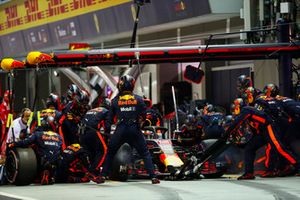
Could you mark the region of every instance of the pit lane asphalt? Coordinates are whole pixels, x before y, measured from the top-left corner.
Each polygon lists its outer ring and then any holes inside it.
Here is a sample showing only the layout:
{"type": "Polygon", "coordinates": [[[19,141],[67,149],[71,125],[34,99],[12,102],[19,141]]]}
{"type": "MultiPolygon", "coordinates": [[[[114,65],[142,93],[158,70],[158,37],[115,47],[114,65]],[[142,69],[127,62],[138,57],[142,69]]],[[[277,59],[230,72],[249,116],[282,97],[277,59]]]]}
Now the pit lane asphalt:
{"type": "Polygon", "coordinates": [[[120,182],[108,181],[104,184],[98,185],[94,183],[64,184],[58,184],[47,186],[36,185],[24,186],[20,186],[4,185],[0,186],[0,200],[17,200],[21,199],[26,200],[92,200],[98,199],[113,200],[157,200],[161,199],[166,200],[191,200],[198,199],[205,200],[209,199],[218,200],[239,200],[241,199],[246,200],[250,199],[263,200],[281,200],[285,199],[290,200],[300,199],[300,177],[271,178],[267,179],[257,178],[256,180],[238,181],[234,177],[230,176],[225,178],[215,179],[208,179],[188,181],[163,181],[158,185],[152,185],[149,180],[131,180],[127,182],[120,182]]]}

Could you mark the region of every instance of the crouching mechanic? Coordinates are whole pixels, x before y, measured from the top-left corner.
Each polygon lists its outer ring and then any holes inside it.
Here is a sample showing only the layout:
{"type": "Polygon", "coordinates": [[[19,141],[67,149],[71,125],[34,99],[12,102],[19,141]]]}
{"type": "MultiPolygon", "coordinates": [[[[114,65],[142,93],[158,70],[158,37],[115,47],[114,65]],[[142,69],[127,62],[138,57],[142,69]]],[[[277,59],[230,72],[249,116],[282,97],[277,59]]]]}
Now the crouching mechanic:
{"type": "Polygon", "coordinates": [[[114,156],[122,144],[127,143],[136,149],[139,154],[143,159],[145,164],[145,167],[151,178],[152,184],[156,184],[160,183],[154,172],[154,168],[151,156],[147,147],[145,139],[141,131],[140,123],[144,118],[146,107],[145,103],[143,102],[143,98],[133,93],[135,83],[135,79],[128,75],[123,75],[119,80],[117,86],[119,90],[119,94],[113,99],[111,105],[108,115],[108,121],[111,126],[115,115],[117,119],[117,124],[116,129],[110,140],[108,148],[108,153],[101,174],[104,182],[105,176],[109,175],[109,171],[111,168],[114,156]]]}
{"type": "Polygon", "coordinates": [[[97,183],[98,183],[98,177],[92,173],[87,170],[90,168],[90,164],[88,152],[82,147],[78,144],[70,144],[62,153],[62,158],[59,163],[56,176],[56,182],[66,183],[64,182],[72,183],[77,183],[88,182],[91,180],[97,183]]]}
{"type": "Polygon", "coordinates": [[[41,125],[38,130],[28,137],[23,140],[13,143],[9,144],[9,148],[18,147],[23,147],[25,148],[33,145],[33,147],[36,151],[38,162],[38,170],[41,176],[41,184],[44,185],[53,184],[55,181],[54,177],[58,162],[61,156],[62,146],[62,139],[59,134],[53,132],[54,125],[53,124],[53,117],[45,116],[41,121],[41,125]]]}
{"type": "Polygon", "coordinates": [[[254,172],[254,162],[256,151],[261,147],[268,143],[282,156],[297,169],[297,174],[300,174],[300,161],[298,157],[294,153],[287,149],[280,139],[277,126],[276,126],[271,118],[265,113],[253,107],[247,106],[242,108],[241,112],[227,129],[225,135],[229,136],[236,133],[241,126],[245,126],[250,125],[253,129],[254,132],[252,137],[246,145],[245,148],[245,173],[237,179],[240,180],[251,179],[255,179],[254,172]]]}

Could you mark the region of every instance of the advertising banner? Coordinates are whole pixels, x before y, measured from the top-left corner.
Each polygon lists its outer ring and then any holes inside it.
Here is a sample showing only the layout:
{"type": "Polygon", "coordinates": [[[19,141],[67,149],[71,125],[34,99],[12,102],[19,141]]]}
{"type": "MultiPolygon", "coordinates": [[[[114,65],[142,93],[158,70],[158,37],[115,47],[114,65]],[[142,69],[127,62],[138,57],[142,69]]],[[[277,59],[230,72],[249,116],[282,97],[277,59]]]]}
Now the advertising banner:
{"type": "Polygon", "coordinates": [[[132,0],[19,0],[17,1],[12,1],[9,3],[4,4],[0,6],[0,36],[13,32],[30,28],[60,20],[69,18],[91,12],[93,11],[100,10],[128,2],[132,0]]]}

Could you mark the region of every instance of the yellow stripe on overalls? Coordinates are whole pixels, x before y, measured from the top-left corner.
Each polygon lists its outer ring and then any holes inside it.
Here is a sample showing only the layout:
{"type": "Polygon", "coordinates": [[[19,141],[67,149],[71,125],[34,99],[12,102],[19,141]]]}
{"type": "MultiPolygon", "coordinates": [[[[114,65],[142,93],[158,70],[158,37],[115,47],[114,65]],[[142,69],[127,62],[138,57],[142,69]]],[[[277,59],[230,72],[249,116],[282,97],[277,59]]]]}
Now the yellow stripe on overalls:
{"type": "Polygon", "coordinates": [[[38,126],[41,126],[40,111],[37,111],[37,116],[38,126]]]}
{"type": "Polygon", "coordinates": [[[12,128],[14,126],[13,121],[13,114],[9,113],[8,115],[7,124],[6,122],[6,126],[8,129],[11,125],[12,128]]]}
{"type": "Polygon", "coordinates": [[[32,121],[33,116],[34,112],[31,112],[29,119],[27,123],[28,128],[29,127],[32,121]]]}

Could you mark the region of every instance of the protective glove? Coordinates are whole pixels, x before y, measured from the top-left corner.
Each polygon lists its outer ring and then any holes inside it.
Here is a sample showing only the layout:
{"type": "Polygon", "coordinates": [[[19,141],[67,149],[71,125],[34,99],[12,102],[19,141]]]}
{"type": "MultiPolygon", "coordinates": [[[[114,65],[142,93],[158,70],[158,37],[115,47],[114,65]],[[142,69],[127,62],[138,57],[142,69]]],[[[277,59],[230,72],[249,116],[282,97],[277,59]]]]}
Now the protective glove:
{"type": "Polygon", "coordinates": [[[15,143],[10,143],[9,145],[8,143],[8,148],[11,149],[15,147],[15,143]]]}

